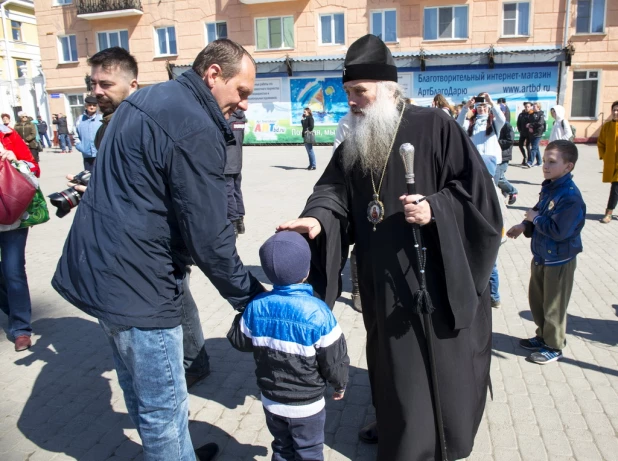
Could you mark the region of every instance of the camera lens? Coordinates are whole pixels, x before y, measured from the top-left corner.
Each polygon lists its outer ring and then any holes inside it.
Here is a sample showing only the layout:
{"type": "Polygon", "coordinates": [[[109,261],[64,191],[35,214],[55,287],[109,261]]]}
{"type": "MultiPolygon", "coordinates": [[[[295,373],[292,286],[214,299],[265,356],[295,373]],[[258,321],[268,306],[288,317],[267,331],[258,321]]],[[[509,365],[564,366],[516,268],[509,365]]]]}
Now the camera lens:
{"type": "Polygon", "coordinates": [[[60,218],[64,217],[69,213],[71,209],[78,205],[83,195],[73,187],[71,187],[63,191],[54,193],[48,196],[50,200],[51,204],[57,208],[56,215],[60,218]]]}

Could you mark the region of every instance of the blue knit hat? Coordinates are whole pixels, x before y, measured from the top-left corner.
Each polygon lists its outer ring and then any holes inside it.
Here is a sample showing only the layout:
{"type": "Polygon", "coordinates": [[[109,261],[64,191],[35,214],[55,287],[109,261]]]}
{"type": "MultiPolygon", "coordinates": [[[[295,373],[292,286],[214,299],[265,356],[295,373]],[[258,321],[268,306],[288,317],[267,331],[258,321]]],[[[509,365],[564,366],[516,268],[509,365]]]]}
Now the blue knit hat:
{"type": "Polygon", "coordinates": [[[310,266],[311,254],[309,246],[306,240],[299,233],[292,231],[285,231],[277,233],[268,239],[262,246],[259,251],[260,258],[262,267],[266,275],[274,285],[282,286],[289,285],[301,282],[308,274],[310,266]]]}

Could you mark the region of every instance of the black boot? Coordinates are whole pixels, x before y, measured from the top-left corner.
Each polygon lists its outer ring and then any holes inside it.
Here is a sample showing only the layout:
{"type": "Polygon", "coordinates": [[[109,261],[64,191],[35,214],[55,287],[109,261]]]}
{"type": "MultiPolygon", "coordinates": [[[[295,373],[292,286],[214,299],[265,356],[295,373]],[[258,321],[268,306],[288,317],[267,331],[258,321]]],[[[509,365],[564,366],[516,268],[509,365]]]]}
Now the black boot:
{"type": "Polygon", "coordinates": [[[238,234],[244,234],[245,232],[244,218],[242,215],[240,218],[235,221],[236,226],[238,234]]]}
{"type": "Polygon", "coordinates": [[[362,312],[362,307],[360,295],[358,279],[358,275],[355,251],[352,251],[350,259],[350,268],[352,287],[352,308],[358,312],[362,312]]]}

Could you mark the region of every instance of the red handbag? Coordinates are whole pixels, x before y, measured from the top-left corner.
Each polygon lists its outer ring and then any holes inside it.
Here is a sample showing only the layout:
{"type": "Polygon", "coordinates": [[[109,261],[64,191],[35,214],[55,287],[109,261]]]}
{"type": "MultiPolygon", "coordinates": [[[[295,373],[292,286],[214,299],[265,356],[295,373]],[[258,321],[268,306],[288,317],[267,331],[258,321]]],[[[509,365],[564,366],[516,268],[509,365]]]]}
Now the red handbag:
{"type": "Polygon", "coordinates": [[[30,204],[36,192],[35,188],[16,168],[12,166],[9,159],[0,161],[0,224],[9,225],[14,223],[19,220],[30,204]]]}

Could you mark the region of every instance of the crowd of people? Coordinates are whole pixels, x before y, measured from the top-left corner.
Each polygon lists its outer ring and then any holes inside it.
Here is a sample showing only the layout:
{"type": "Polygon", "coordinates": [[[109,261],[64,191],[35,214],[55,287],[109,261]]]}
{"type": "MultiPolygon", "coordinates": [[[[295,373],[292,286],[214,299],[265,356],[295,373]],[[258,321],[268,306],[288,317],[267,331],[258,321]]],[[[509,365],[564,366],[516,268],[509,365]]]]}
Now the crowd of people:
{"type": "MultiPolygon", "coordinates": [[[[92,91],[75,131],[85,170],[94,172],[89,183],[78,188],[83,195],[51,283],[65,300],[97,319],[108,340],[128,412],[141,437],[145,460],[212,460],[219,451],[214,442],[194,449],[188,429],[188,388],[209,375],[210,367],[197,306],[190,293],[189,278],[193,265],[200,269],[238,313],[227,337],[236,349],[253,353],[266,421],[272,435],[273,460],[323,460],[326,386],[333,386],[335,401],[344,398],[349,377],[346,340],[331,311],[341,292],[341,273],[353,243],[353,307],[362,313],[367,335],[367,364],[376,419],[358,433],[362,442],[377,443],[379,461],[464,459],[470,454],[486,403],[491,355],[491,308],[500,306],[497,255],[504,238],[530,237],[532,254],[529,303],[537,330],[534,338],[522,338],[520,346],[532,351],[527,360],[543,365],[561,359],[566,342],[566,313],[573,285],[586,207],[571,174],[579,157],[563,107],[553,106],[550,142],[540,155],[540,141],[547,123],[540,105],[527,102],[517,121],[524,166],[542,166],[544,178],[537,205],[526,211],[522,222],[505,231],[504,205],[516,203],[518,191],[505,177],[512,154],[514,131],[506,102],[483,92],[454,109],[441,94],[434,99],[434,109],[415,106],[404,98],[391,52],[379,38],[367,34],[348,47],[342,76],[350,110],[339,124],[332,156],[298,218],[280,224],[260,249],[260,263],[273,288],[270,292],[244,266],[236,250],[236,238],[245,232],[241,185],[242,147],[248,102],[256,77],[256,63],[244,48],[231,40],[215,40],[197,55],[192,68],[174,80],[139,90],[137,61],[125,50],[114,46],[90,57],[92,91]],[[415,148],[431,155],[409,159],[399,155],[415,148]]],[[[0,306],[9,318],[9,331],[18,352],[31,347],[31,308],[25,268],[25,248],[29,226],[23,216],[14,223],[0,224],[0,306]]],[[[24,165],[38,177],[40,143],[48,128],[22,112],[13,128],[8,114],[3,114],[1,159],[24,165]]],[[[618,101],[599,138],[599,154],[604,163],[603,181],[612,183],[605,223],[610,221],[618,196],[618,101]]],[[[312,139],[305,136],[315,128],[310,108],[303,110],[303,140],[309,159],[308,171],[317,169],[312,139]]],[[[62,152],[73,149],[65,116],[54,117],[62,152]]]]}

